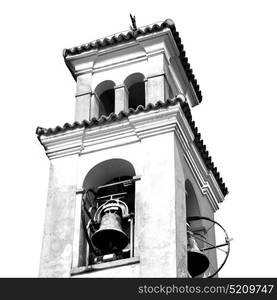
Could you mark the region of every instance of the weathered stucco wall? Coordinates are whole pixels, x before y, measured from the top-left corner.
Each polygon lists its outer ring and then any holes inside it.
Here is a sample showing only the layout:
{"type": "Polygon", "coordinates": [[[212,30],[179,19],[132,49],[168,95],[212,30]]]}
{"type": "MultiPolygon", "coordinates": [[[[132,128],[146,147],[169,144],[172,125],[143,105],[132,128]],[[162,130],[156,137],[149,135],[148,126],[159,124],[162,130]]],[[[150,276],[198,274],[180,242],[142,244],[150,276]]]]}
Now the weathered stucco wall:
{"type": "MultiPolygon", "coordinates": [[[[100,163],[108,160],[119,159],[126,160],[133,166],[136,175],[142,178],[136,182],[135,195],[135,223],[134,254],[140,261],[137,273],[139,277],[187,277],[186,239],[186,180],[190,181],[200,208],[198,214],[213,218],[214,206],[209,193],[214,192],[206,188],[210,184],[205,177],[198,179],[199,173],[193,157],[188,161],[185,150],[192,154],[194,150],[185,144],[176,129],[176,116],[180,110],[177,105],[166,110],[143,113],[119,122],[109,123],[90,129],[85,132],[78,129],[68,133],[72,138],[72,144],[67,142],[66,137],[62,134],[55,139],[45,140],[53,145],[47,153],[55,158],[51,160],[49,188],[40,271],[40,276],[47,277],[65,277],[70,276],[71,268],[85,267],[84,257],[86,253],[80,245],[85,245],[80,219],[81,205],[81,194],[76,195],[76,191],[83,188],[84,181],[90,170],[100,163]]],[[[112,277],[123,276],[120,272],[116,272],[114,268],[100,271],[112,277]]],[[[95,277],[102,274],[97,271],[84,275],[95,277]]],[[[210,258],[216,266],[216,256],[211,252],[210,258]]],[[[208,235],[214,240],[214,234],[212,229],[208,235]]],[[[129,268],[120,267],[124,272],[129,268]]]]}
{"type": "MultiPolygon", "coordinates": [[[[193,187],[198,205],[200,210],[199,215],[214,219],[214,211],[209,201],[205,195],[201,191],[201,190],[197,184],[194,176],[189,166],[184,158],[184,153],[179,142],[175,139],[175,161],[177,181],[177,194],[180,193],[180,194],[184,193],[183,202],[181,197],[177,204],[182,207],[176,212],[177,216],[177,220],[179,220],[177,232],[178,236],[177,241],[177,249],[180,250],[176,253],[182,253],[182,245],[183,237],[187,235],[183,231],[184,226],[182,223],[182,218],[186,219],[186,215],[184,214],[186,205],[186,201],[188,201],[187,196],[185,193],[185,184],[186,180],[189,180],[193,187]],[[180,218],[178,217],[183,216],[180,218]],[[185,207],[182,206],[185,205],[185,207]]],[[[205,252],[211,263],[215,268],[217,265],[217,259],[216,250],[205,252]]],[[[214,228],[209,230],[206,236],[207,240],[215,244],[215,232],[214,228]]],[[[209,228],[212,224],[204,221],[200,223],[205,227],[209,228]]],[[[184,240],[185,246],[183,249],[186,249],[186,240],[184,240]]],[[[177,202],[177,195],[176,200],[177,202]]]]}
{"type": "Polygon", "coordinates": [[[70,273],[72,258],[73,230],[74,230],[74,217],[76,190],[76,155],[53,160],[52,159],[50,166],[49,186],[47,203],[44,230],[40,264],[39,277],[68,277],[70,273]]]}
{"type": "Polygon", "coordinates": [[[143,169],[141,183],[141,196],[139,200],[136,204],[137,218],[136,236],[137,242],[137,253],[140,257],[141,266],[140,277],[176,277],[176,233],[175,210],[174,151],[173,137],[173,133],[166,134],[149,138],[142,141],[143,149],[141,160],[143,165],[143,169]]]}
{"type": "Polygon", "coordinates": [[[174,143],[174,159],[175,165],[174,163],[175,171],[175,194],[176,212],[175,210],[176,218],[176,255],[177,273],[177,277],[187,277],[187,251],[186,253],[187,245],[186,220],[186,201],[185,184],[186,176],[185,171],[182,165],[183,164],[183,160],[179,153],[177,143],[175,138],[174,143]]]}

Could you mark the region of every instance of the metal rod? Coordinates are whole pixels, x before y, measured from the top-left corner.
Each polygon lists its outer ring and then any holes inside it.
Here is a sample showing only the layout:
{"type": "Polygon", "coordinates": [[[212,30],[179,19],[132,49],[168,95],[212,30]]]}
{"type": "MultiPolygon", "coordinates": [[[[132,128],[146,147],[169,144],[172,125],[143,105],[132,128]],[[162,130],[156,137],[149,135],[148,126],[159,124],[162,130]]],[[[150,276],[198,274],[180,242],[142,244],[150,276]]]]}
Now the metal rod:
{"type": "Polygon", "coordinates": [[[197,232],[193,232],[192,230],[193,234],[193,235],[197,235],[201,237],[206,240],[206,237],[204,235],[197,232]]]}
{"type": "Polygon", "coordinates": [[[76,192],[76,194],[83,194],[88,192],[89,191],[93,193],[95,196],[96,194],[96,193],[93,189],[89,188],[90,189],[86,190],[82,188],[81,189],[77,189],[76,192]]]}
{"type": "Polygon", "coordinates": [[[129,218],[130,224],[130,257],[133,257],[134,255],[134,223],[133,216],[130,216],[130,220],[129,218]]]}
{"type": "Polygon", "coordinates": [[[84,192],[84,190],[82,189],[78,189],[76,192],[76,194],[83,194],[84,192]]]}
{"type": "MultiPolygon", "coordinates": [[[[228,243],[223,243],[225,244],[222,244],[215,246],[210,247],[201,249],[203,251],[211,250],[216,248],[228,245],[228,243]]],[[[222,248],[221,250],[225,252],[222,248]]]]}
{"type": "Polygon", "coordinates": [[[100,186],[97,188],[99,189],[103,188],[117,185],[127,183],[132,183],[136,181],[142,179],[138,176],[134,176],[133,178],[117,182],[113,183],[100,186]]]}
{"type": "MultiPolygon", "coordinates": [[[[214,247],[216,246],[206,241],[201,239],[196,236],[195,237],[195,238],[213,247],[214,247]]],[[[222,252],[226,253],[227,252],[222,249],[220,247],[218,250],[222,251],[222,252]]]]}
{"type": "Polygon", "coordinates": [[[121,198],[126,195],[127,195],[127,192],[120,192],[122,193],[111,194],[99,197],[96,198],[97,201],[100,200],[107,198],[112,198],[110,199],[108,200],[115,200],[119,199],[119,196],[121,196],[121,198]],[[113,196],[116,197],[118,198],[113,198],[113,196]]]}

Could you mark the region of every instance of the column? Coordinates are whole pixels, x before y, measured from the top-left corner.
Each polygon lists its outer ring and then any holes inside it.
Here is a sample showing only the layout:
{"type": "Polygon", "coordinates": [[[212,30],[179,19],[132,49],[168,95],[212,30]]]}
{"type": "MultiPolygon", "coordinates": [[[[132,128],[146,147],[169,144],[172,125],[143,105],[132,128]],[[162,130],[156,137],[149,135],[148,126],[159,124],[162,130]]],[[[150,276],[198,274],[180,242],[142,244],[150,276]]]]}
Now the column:
{"type": "Polygon", "coordinates": [[[165,64],[165,60],[163,52],[160,51],[149,54],[148,59],[148,67],[147,86],[147,90],[146,105],[150,103],[154,104],[158,101],[165,101],[168,93],[166,91],[168,88],[166,81],[164,69],[165,64]]]}
{"type": "Polygon", "coordinates": [[[90,101],[90,119],[95,118],[99,118],[99,109],[100,111],[99,105],[100,107],[100,102],[99,98],[95,92],[93,93],[92,93],[90,101]]]}
{"type": "Polygon", "coordinates": [[[90,113],[91,107],[90,109],[91,99],[91,93],[90,91],[88,92],[80,95],[76,95],[75,117],[75,121],[80,122],[81,122],[84,120],[90,120],[90,113]]]}
{"type": "Polygon", "coordinates": [[[81,122],[84,120],[90,120],[91,116],[90,115],[91,95],[91,89],[92,75],[91,73],[87,73],[85,74],[80,75],[77,77],[76,96],[75,94],[76,99],[75,114],[75,121],[81,122]]]}
{"type": "Polygon", "coordinates": [[[72,248],[73,253],[72,262],[72,268],[76,268],[77,267],[86,265],[86,241],[83,233],[81,215],[82,199],[82,195],[83,194],[80,193],[76,194],[75,217],[74,228],[74,229],[73,250],[72,248]]]}
{"type": "Polygon", "coordinates": [[[125,85],[119,85],[115,87],[115,113],[117,114],[121,111],[127,111],[128,109],[129,104],[128,97],[128,91],[125,85]]]}
{"type": "Polygon", "coordinates": [[[147,92],[146,105],[150,103],[154,104],[159,101],[160,101],[164,102],[166,99],[166,88],[165,75],[163,74],[159,74],[161,75],[157,75],[149,77],[148,76],[147,83],[147,92]]]}

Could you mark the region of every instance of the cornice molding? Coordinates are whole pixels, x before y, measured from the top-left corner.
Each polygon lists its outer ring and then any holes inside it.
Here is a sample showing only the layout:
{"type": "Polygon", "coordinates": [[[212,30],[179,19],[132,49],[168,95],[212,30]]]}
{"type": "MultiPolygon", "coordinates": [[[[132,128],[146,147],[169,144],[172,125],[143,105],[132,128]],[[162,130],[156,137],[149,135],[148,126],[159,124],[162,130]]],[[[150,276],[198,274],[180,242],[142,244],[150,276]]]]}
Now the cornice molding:
{"type": "Polygon", "coordinates": [[[195,179],[197,184],[203,195],[207,196],[208,199],[215,212],[219,208],[218,203],[224,201],[224,196],[221,191],[216,181],[212,172],[208,170],[203,161],[194,143],[194,135],[181,109],[176,116],[177,122],[176,127],[175,134],[184,154],[184,158],[189,166],[193,176],[195,179]]]}
{"type": "Polygon", "coordinates": [[[124,119],[90,128],[79,128],[49,136],[41,136],[41,142],[46,150],[46,154],[50,160],[70,155],[85,155],[94,152],[110,148],[118,147],[132,143],[137,143],[146,138],[171,132],[174,132],[184,154],[184,158],[190,169],[202,194],[206,196],[214,210],[218,210],[218,203],[223,201],[224,197],[216,181],[212,172],[207,169],[194,143],[194,135],[185,116],[179,103],[176,105],[139,114],[131,115],[124,119]]]}
{"type": "Polygon", "coordinates": [[[162,31],[158,32],[154,32],[142,37],[137,37],[136,40],[130,41],[128,43],[118,44],[112,47],[105,48],[101,49],[97,49],[72,56],[68,55],[66,59],[69,66],[73,73],[75,78],[81,75],[88,73],[95,73],[105,71],[116,68],[126,65],[135,63],[146,60],[150,56],[156,55],[160,53],[164,53],[168,61],[172,55],[176,55],[178,49],[174,41],[173,35],[170,30],[166,28],[162,31]],[[133,54],[133,57],[129,57],[125,60],[123,54],[122,60],[113,62],[112,61],[107,64],[97,68],[97,62],[99,57],[112,54],[129,48],[129,54],[133,54]],[[145,54],[135,52],[133,48],[138,46],[145,54]],[[152,41],[151,47],[144,44],[148,41],[152,41]],[[160,39],[159,43],[156,43],[157,39],[160,39]]]}
{"type": "MultiPolygon", "coordinates": [[[[178,56],[182,67],[185,73],[187,78],[191,83],[195,93],[191,92],[190,96],[195,105],[202,101],[202,93],[188,61],[181,39],[173,21],[168,19],[163,22],[160,22],[143,27],[141,27],[134,31],[126,31],[108,36],[89,43],[83,44],[79,46],[63,50],[63,56],[66,64],[75,80],[76,80],[75,68],[77,60],[86,62],[88,57],[95,54],[100,56],[106,53],[110,53],[113,51],[117,51],[133,45],[144,44],[146,47],[151,49],[153,46],[152,40],[157,40],[155,38],[167,33],[170,38],[165,40],[169,41],[168,45],[163,48],[171,52],[170,56],[178,56]],[[193,99],[195,95],[198,99],[193,99]]],[[[86,72],[88,72],[90,66],[86,65],[86,72]]]]}

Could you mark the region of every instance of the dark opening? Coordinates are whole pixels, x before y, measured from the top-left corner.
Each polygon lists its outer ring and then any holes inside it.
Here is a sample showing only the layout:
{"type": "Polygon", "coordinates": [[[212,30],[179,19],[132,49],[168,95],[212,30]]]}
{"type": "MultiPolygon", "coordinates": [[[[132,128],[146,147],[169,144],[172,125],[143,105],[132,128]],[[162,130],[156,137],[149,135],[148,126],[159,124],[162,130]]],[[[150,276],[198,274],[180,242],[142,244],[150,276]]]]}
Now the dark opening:
{"type": "Polygon", "coordinates": [[[131,108],[135,109],[140,105],[145,106],[145,85],[144,80],[143,82],[139,82],[132,85],[129,89],[129,108],[131,108]]]}
{"type": "Polygon", "coordinates": [[[84,181],[83,186],[84,190],[94,189],[94,191],[87,194],[82,211],[83,238],[85,238],[80,246],[82,248],[81,259],[81,265],[89,264],[90,265],[101,263],[106,261],[115,260],[133,257],[134,241],[134,233],[135,193],[135,182],[131,180],[135,175],[135,171],[132,165],[127,161],[120,159],[112,159],[100,163],[89,171],[84,181]],[[112,199],[118,199],[126,204],[129,211],[129,215],[122,216],[122,211],[115,212],[114,208],[110,209],[114,214],[102,214],[101,221],[96,223],[89,223],[94,217],[98,209],[112,199]],[[90,240],[92,244],[86,243],[90,240]],[[87,252],[87,246],[89,251],[87,252]]]}
{"type": "Polygon", "coordinates": [[[115,94],[114,89],[109,89],[102,93],[99,98],[100,99],[99,110],[99,117],[101,117],[101,115],[108,116],[115,111],[115,103],[114,98],[115,100],[115,94]]]}

